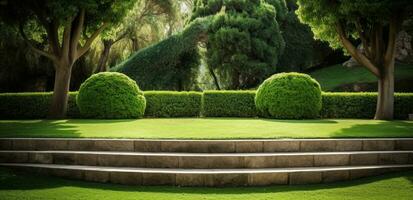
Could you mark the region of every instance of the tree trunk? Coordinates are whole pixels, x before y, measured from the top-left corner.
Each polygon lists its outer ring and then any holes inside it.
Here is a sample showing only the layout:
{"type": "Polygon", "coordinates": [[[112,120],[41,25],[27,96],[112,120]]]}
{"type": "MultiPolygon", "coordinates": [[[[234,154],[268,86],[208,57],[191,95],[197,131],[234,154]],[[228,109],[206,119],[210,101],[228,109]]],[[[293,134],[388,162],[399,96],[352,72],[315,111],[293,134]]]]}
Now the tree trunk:
{"type": "Polygon", "coordinates": [[[230,89],[238,90],[240,87],[240,72],[239,74],[238,70],[235,70],[232,77],[232,88],[230,89]]]}
{"type": "Polygon", "coordinates": [[[109,56],[112,45],[113,42],[111,41],[103,40],[104,48],[101,54],[99,59],[97,69],[96,67],[96,72],[104,72],[109,71],[109,66],[108,68],[107,63],[109,56]]]}
{"type": "Polygon", "coordinates": [[[376,111],[374,119],[379,120],[389,120],[393,119],[394,109],[394,62],[392,62],[389,66],[385,66],[381,76],[378,81],[378,94],[376,111]]]}
{"type": "Polygon", "coordinates": [[[69,90],[70,82],[72,67],[74,65],[67,63],[58,63],[56,67],[54,89],[51,106],[50,106],[48,118],[57,119],[61,119],[65,117],[67,110],[68,94],[69,90]]]}
{"type": "Polygon", "coordinates": [[[210,73],[212,77],[217,90],[221,90],[221,87],[220,87],[218,79],[215,73],[211,67],[208,67],[210,73]]]}
{"type": "Polygon", "coordinates": [[[140,46],[139,47],[139,42],[137,38],[133,38],[131,39],[132,43],[132,49],[134,53],[136,51],[139,50],[140,46]]]}

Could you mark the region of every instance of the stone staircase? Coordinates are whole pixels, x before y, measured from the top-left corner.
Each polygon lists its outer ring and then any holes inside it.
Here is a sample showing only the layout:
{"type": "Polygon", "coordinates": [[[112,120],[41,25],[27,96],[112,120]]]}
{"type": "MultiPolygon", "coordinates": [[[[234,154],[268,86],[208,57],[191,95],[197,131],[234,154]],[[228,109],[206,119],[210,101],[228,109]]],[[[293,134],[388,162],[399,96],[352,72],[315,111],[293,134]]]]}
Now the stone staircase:
{"type": "Polygon", "coordinates": [[[212,186],[258,186],[282,184],[307,184],[333,182],[349,180],[390,172],[413,169],[413,138],[395,139],[290,139],[274,140],[151,140],[129,139],[29,139],[5,138],[0,140],[0,165],[32,172],[68,178],[99,182],[105,182],[134,185],[212,186]]]}

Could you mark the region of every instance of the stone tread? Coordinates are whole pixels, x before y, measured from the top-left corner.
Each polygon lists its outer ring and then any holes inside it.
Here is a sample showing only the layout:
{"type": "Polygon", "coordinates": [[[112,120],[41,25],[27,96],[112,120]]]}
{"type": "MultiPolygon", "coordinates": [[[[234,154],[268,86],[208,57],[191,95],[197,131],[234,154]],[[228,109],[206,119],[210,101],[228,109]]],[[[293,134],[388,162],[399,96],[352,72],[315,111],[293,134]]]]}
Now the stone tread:
{"type": "Polygon", "coordinates": [[[413,168],[413,164],[395,165],[381,165],[361,166],[319,167],[307,167],[285,168],[275,168],[253,169],[181,169],[159,168],[144,168],[122,167],[113,167],[95,166],[73,165],[44,164],[32,164],[10,163],[0,163],[0,166],[11,167],[21,167],[38,168],[57,169],[78,170],[91,171],[114,172],[148,173],[173,174],[242,174],[265,173],[280,173],[303,172],[318,172],[339,171],[358,170],[377,169],[400,168],[413,168]]]}
{"type": "Polygon", "coordinates": [[[320,138],[306,139],[302,138],[292,139],[288,138],[262,139],[151,139],[127,138],[123,139],[119,138],[120,139],[97,138],[0,138],[0,142],[2,140],[67,140],[74,141],[79,140],[83,141],[87,140],[98,141],[147,141],[154,142],[152,141],[167,142],[256,142],[279,141],[355,141],[359,140],[364,141],[370,141],[374,140],[381,141],[404,140],[413,140],[413,138],[320,138]]]}
{"type": "Polygon", "coordinates": [[[345,155],[368,154],[386,154],[413,153],[413,151],[408,150],[382,151],[349,151],[327,152],[277,152],[273,153],[269,152],[261,153],[192,153],[170,152],[140,152],[108,151],[76,151],[54,150],[50,151],[36,150],[0,150],[0,153],[26,153],[49,154],[79,154],[102,155],[115,155],[142,156],[159,156],[182,157],[250,157],[275,156],[294,156],[317,155],[345,155]]]}

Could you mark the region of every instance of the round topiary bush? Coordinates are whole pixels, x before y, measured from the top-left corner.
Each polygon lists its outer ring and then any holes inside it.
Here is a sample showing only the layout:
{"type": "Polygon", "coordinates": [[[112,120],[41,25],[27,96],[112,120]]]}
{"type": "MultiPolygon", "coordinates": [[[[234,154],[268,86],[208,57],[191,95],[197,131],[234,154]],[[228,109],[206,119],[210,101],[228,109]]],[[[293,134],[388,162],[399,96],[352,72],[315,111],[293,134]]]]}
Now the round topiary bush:
{"type": "Polygon", "coordinates": [[[285,119],[299,119],[318,118],[322,106],[321,97],[321,89],[319,83],[308,75],[297,73],[280,73],[272,76],[263,82],[258,89],[255,98],[255,103],[258,110],[262,116],[270,118],[285,119]]]}
{"type": "Polygon", "coordinates": [[[134,80],[123,74],[115,72],[104,72],[102,73],[94,74],[81,85],[77,99],[77,103],[82,117],[91,118],[117,119],[132,118],[139,118],[143,117],[146,105],[146,101],[142,91],[139,88],[134,80]]]}

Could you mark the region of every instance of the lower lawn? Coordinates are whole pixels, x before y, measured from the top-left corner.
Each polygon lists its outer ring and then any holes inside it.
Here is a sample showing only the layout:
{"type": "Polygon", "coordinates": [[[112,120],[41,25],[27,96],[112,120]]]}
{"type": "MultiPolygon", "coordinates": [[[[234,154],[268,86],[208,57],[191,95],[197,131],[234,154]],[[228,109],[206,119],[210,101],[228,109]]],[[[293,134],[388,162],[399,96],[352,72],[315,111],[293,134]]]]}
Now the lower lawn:
{"type": "Polygon", "coordinates": [[[320,199],[339,200],[391,200],[395,199],[400,200],[411,200],[413,196],[413,172],[396,173],[382,176],[362,179],[353,181],[330,184],[309,185],[295,186],[279,186],[247,188],[189,188],[167,187],[145,187],[92,183],[26,174],[16,173],[7,169],[0,168],[0,199],[4,200],[31,199],[57,199],[61,200],[70,199],[85,199],[90,200],[119,199],[126,200],[130,199],[149,200],[171,200],[175,199],[186,200],[200,199],[209,200],[215,199],[234,200],[247,200],[251,199],[256,200],[279,199],[279,200],[296,199],[316,200],[320,199]]]}
{"type": "Polygon", "coordinates": [[[120,120],[60,120],[56,121],[44,120],[0,120],[0,137],[78,137],[93,138],[97,137],[102,138],[148,138],[203,139],[256,138],[334,138],[357,137],[413,137],[413,121],[386,121],[341,119],[305,120],[280,120],[241,118],[175,118],[161,119],[120,120]]]}

